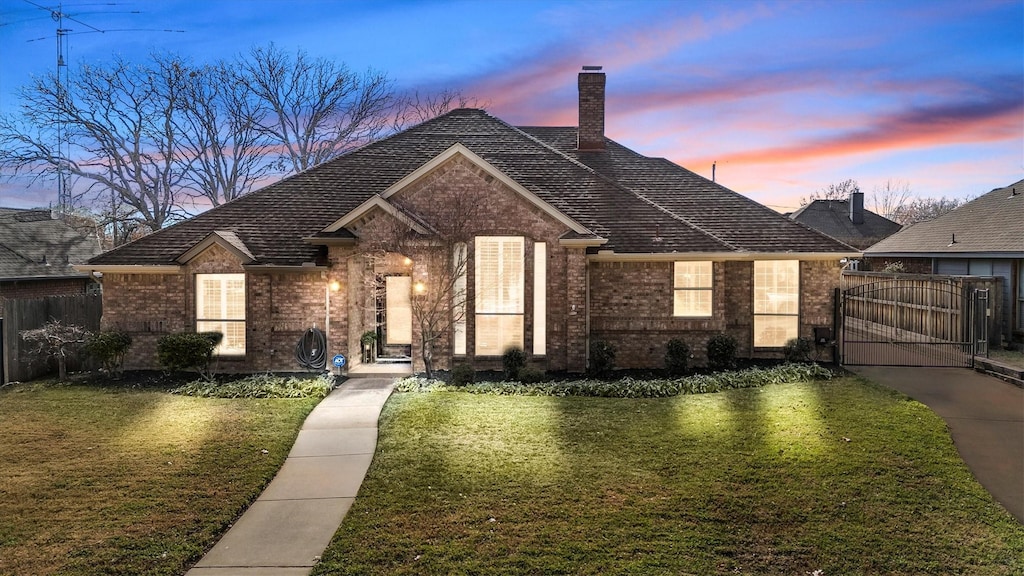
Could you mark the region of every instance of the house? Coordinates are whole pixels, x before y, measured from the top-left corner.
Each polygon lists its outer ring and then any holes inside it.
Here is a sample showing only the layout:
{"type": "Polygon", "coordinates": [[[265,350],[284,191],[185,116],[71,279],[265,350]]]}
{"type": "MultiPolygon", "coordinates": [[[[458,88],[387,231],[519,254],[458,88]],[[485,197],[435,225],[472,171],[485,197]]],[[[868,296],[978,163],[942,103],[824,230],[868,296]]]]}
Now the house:
{"type": "Polygon", "coordinates": [[[794,220],[815,229],[858,249],[864,249],[899,231],[903,227],[895,222],[864,208],[864,193],[858,191],[851,193],[849,200],[814,200],[787,216],[794,220]]]}
{"type": "Polygon", "coordinates": [[[1024,179],[1003,188],[997,188],[937,218],[912,225],[865,250],[865,258],[874,269],[881,269],[891,263],[900,262],[907,272],[930,274],[992,276],[1002,278],[1001,308],[1002,312],[1002,334],[1007,340],[1024,335],[1024,179]]]}
{"type": "Polygon", "coordinates": [[[584,371],[590,341],[605,340],[617,347],[619,367],[661,367],[669,338],[684,338],[702,363],[707,340],[719,332],[736,336],[743,357],[777,357],[787,340],[833,324],[833,289],[838,286],[842,259],[860,252],[664,159],[641,155],[604,136],[605,73],[587,69],[579,75],[580,127],[514,127],[478,109],[457,109],[94,258],[80,269],[103,272],[105,327],[131,332],[136,344],[128,368],[154,368],[156,339],[171,332],[217,330],[227,334],[219,349],[221,370],[253,371],[298,369],[292,350],[308,328],[323,329],[329,354],[343,353],[353,365],[361,363],[360,337],[370,331],[381,356],[408,357],[421,367],[424,329],[411,312],[431,295],[450,294],[451,328],[437,338],[432,355],[436,368],[467,361],[479,369],[500,366],[500,355],[510,346],[522,347],[533,366],[549,370],[584,371]],[[464,263],[451,282],[444,283],[428,263],[464,263]],[[397,229],[403,233],[403,250],[382,249],[397,229]],[[457,226],[463,231],[457,242],[445,244],[457,226]]]}
{"type": "Polygon", "coordinates": [[[80,294],[85,294],[90,285],[95,285],[90,274],[76,270],[73,265],[83,263],[101,252],[97,239],[84,236],[61,221],[52,218],[50,210],[30,210],[7,208],[0,208],[0,317],[3,317],[3,302],[8,299],[23,299],[80,294]]]}

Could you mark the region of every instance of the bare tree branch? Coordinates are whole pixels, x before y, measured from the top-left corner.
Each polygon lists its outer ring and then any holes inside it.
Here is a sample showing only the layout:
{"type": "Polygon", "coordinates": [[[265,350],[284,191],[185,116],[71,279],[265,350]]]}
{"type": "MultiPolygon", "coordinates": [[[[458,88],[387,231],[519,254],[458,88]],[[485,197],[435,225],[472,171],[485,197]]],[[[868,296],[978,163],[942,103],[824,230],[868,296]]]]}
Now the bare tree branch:
{"type": "Polygon", "coordinates": [[[396,103],[391,82],[385,74],[371,70],[359,75],[345,66],[323,58],[313,58],[300,49],[293,57],[271,44],[265,47],[255,47],[239,63],[239,72],[244,74],[251,92],[269,112],[260,129],[282,147],[281,161],[288,171],[299,172],[329,160],[351,149],[375,140],[389,127],[392,110],[396,103]]]}

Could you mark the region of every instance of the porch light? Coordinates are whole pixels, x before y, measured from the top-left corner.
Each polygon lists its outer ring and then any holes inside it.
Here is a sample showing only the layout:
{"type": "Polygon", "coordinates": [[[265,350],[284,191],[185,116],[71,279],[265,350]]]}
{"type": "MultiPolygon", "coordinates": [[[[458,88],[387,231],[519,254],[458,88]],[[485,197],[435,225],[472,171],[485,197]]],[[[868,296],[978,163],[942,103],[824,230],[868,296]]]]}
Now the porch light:
{"type": "Polygon", "coordinates": [[[332,292],[336,292],[340,290],[341,286],[339,281],[335,280],[331,280],[329,284],[329,287],[332,292]]]}
{"type": "Polygon", "coordinates": [[[426,290],[425,284],[421,281],[416,281],[413,287],[416,294],[424,294],[426,290]]]}
{"type": "Polygon", "coordinates": [[[403,263],[405,266],[409,266],[412,264],[412,260],[408,257],[405,257],[403,261],[403,263]]]}

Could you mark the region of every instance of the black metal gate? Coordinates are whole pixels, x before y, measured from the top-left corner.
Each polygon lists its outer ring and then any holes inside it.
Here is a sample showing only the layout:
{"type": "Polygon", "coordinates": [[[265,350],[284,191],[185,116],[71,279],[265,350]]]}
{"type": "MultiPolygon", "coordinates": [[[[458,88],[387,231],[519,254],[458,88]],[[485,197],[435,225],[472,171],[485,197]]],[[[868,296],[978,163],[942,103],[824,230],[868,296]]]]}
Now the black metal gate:
{"type": "Polygon", "coordinates": [[[962,284],[932,280],[886,279],[851,287],[842,292],[840,316],[841,322],[841,363],[848,365],[918,366],[945,367],[973,367],[974,354],[987,352],[986,318],[988,313],[988,290],[963,289],[962,284]]]}

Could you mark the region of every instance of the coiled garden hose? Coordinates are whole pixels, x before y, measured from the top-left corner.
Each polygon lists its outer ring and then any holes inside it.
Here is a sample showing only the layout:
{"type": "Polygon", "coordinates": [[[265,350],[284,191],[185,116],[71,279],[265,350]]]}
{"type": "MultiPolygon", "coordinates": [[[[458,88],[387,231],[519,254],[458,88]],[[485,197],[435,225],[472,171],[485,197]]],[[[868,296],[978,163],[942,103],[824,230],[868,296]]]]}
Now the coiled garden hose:
{"type": "Polygon", "coordinates": [[[326,337],[323,331],[315,327],[307,330],[299,340],[295,349],[295,356],[300,366],[312,371],[320,371],[326,368],[327,355],[326,348],[326,337]]]}

